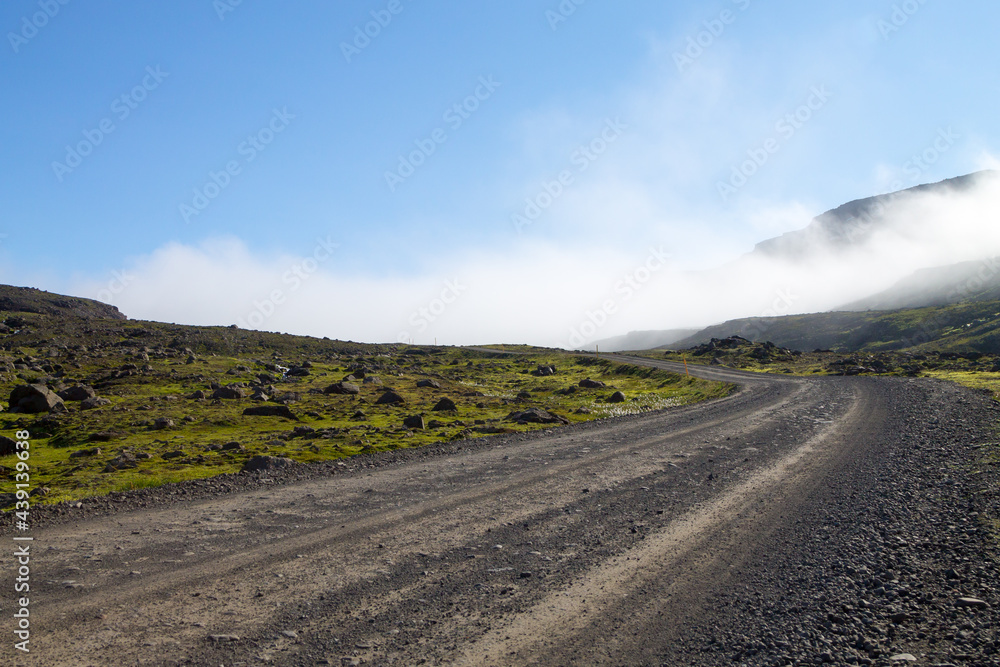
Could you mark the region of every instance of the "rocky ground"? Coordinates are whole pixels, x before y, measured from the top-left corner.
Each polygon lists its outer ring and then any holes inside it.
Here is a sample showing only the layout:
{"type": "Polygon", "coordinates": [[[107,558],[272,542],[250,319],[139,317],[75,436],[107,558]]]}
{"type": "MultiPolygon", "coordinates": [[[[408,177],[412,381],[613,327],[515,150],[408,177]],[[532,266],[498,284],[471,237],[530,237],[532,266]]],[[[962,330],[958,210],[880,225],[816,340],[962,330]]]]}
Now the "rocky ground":
{"type": "Polygon", "coordinates": [[[998,407],[988,396],[941,382],[908,382],[904,391],[899,383],[878,385],[895,403],[885,426],[885,441],[824,481],[820,490],[789,524],[778,529],[768,550],[757,550],[746,565],[731,573],[729,583],[710,597],[710,623],[700,622],[681,634],[666,664],[811,665],[1000,665],[1000,551],[997,540],[1000,511],[1000,477],[995,443],[998,407]]]}

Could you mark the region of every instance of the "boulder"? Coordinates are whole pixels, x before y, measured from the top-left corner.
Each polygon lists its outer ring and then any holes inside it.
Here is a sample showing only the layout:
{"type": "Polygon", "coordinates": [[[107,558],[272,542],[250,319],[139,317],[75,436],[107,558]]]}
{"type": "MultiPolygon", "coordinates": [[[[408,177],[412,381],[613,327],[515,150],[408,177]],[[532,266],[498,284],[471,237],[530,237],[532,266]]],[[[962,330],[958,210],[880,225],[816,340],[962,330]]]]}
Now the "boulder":
{"type": "Polygon", "coordinates": [[[418,430],[424,430],[425,426],[424,420],[421,415],[407,416],[403,421],[403,424],[406,428],[418,430]]]}
{"type": "Polygon", "coordinates": [[[242,471],[249,472],[254,472],[267,471],[285,468],[296,465],[296,462],[289,458],[264,455],[256,455],[247,461],[242,468],[242,471]]]}
{"type": "Polygon", "coordinates": [[[440,383],[436,380],[432,379],[424,379],[417,381],[416,386],[419,388],[429,388],[440,389],[441,387],[440,383]]]}
{"type": "Polygon", "coordinates": [[[405,403],[405,399],[400,395],[393,391],[387,391],[378,398],[375,405],[393,405],[405,403]]]}
{"type": "Polygon", "coordinates": [[[360,388],[358,385],[348,381],[342,381],[333,384],[323,389],[323,393],[328,394],[351,395],[356,395],[360,394],[360,388]]]}
{"type": "Polygon", "coordinates": [[[211,396],[214,399],[242,399],[247,397],[248,393],[246,389],[241,387],[227,386],[215,390],[211,396]]]}
{"type": "Polygon", "coordinates": [[[291,412],[287,405],[266,405],[247,408],[241,413],[245,416],[260,416],[281,417],[289,419],[296,419],[295,415],[291,412]]]}
{"type": "Polygon", "coordinates": [[[97,396],[86,399],[81,402],[81,409],[86,410],[92,409],[111,404],[109,399],[97,396]]]}
{"type": "Polygon", "coordinates": [[[167,429],[175,427],[175,422],[169,418],[162,417],[157,419],[156,419],[153,425],[154,429],[159,430],[167,429]]]}
{"type": "Polygon", "coordinates": [[[601,381],[596,381],[589,378],[580,381],[578,386],[585,388],[602,388],[606,387],[605,383],[601,381]]]}
{"type": "Polygon", "coordinates": [[[453,411],[457,410],[457,406],[453,400],[449,398],[441,398],[435,405],[432,409],[434,411],[453,411]]]}
{"type": "Polygon", "coordinates": [[[621,403],[626,401],[626,397],[624,393],[620,391],[616,391],[607,399],[609,403],[621,403]]]}
{"type": "Polygon", "coordinates": [[[126,469],[132,469],[137,467],[137,460],[133,453],[122,451],[113,459],[107,463],[103,471],[103,472],[108,473],[126,469]]]}
{"type": "Polygon", "coordinates": [[[515,411],[510,413],[505,419],[505,421],[512,421],[520,423],[531,423],[550,424],[554,423],[565,424],[569,424],[569,421],[565,418],[551,413],[545,410],[538,408],[531,408],[524,411],[515,411]]]}
{"type": "Polygon", "coordinates": [[[89,386],[80,384],[58,392],[58,396],[65,401],[83,401],[89,398],[95,397],[97,395],[93,388],[89,386]]]}
{"type": "Polygon", "coordinates": [[[89,448],[75,451],[70,453],[69,458],[79,458],[84,457],[97,456],[101,454],[102,450],[99,448],[89,448]]]}
{"type": "Polygon", "coordinates": [[[31,413],[38,413],[65,410],[65,405],[60,397],[41,384],[33,384],[31,385],[21,385],[14,388],[9,399],[10,412],[31,413]]]}
{"type": "Polygon", "coordinates": [[[10,438],[5,436],[0,436],[0,457],[9,456],[15,454],[17,450],[16,445],[16,440],[10,438]]]}

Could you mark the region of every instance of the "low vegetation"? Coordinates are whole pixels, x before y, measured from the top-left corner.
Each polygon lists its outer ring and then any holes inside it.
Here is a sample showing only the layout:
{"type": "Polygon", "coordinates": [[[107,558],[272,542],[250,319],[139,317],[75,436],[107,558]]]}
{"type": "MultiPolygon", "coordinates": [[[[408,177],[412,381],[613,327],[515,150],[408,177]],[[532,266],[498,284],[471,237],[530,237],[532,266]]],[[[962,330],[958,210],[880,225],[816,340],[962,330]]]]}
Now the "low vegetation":
{"type": "MultiPolygon", "coordinates": [[[[361,344],[215,327],[191,327],[145,322],[17,312],[0,314],[8,330],[0,335],[0,397],[6,399],[17,385],[44,385],[56,392],[82,386],[81,395],[92,389],[98,400],[65,399],[55,411],[36,414],[0,412],[0,436],[25,428],[31,432],[32,487],[44,489],[40,502],[56,502],[239,471],[255,455],[285,457],[305,463],[465,438],[529,431],[551,426],[682,405],[729,394],[732,386],[599,359],[519,346],[509,352],[456,348],[361,344]],[[244,415],[247,408],[274,412],[273,416],[244,415]],[[390,391],[397,402],[379,402],[390,391]]],[[[14,457],[0,458],[0,479],[12,480],[14,457]]],[[[12,504],[6,496],[0,506],[12,504]]]]}

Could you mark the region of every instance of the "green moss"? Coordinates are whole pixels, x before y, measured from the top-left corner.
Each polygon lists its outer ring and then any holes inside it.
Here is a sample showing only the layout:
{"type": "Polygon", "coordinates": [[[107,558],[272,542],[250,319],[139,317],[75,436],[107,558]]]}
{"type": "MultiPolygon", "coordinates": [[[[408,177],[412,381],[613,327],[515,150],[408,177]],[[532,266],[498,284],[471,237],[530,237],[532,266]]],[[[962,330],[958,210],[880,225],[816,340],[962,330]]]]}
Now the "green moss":
{"type": "MultiPolygon", "coordinates": [[[[73,336],[66,336],[67,323],[36,315],[26,333],[2,337],[12,350],[0,360],[34,356],[69,386],[79,381],[94,386],[112,405],[85,411],[69,402],[70,411],[54,420],[46,416],[0,414],[0,433],[27,427],[32,433],[32,487],[48,486],[47,503],[234,472],[252,455],[265,453],[306,462],[331,460],[369,452],[422,446],[430,443],[486,435],[491,431],[533,431],[547,427],[503,421],[513,411],[539,406],[575,422],[690,403],[729,394],[732,386],[548,350],[519,350],[519,354],[497,354],[459,348],[363,345],[220,328],[198,328],[142,322],[82,322],[73,336]],[[209,390],[209,384],[254,380],[274,362],[287,366],[310,360],[310,375],[274,383],[277,394],[294,393],[299,397],[288,405],[298,419],[242,416],[244,408],[260,404],[249,399],[216,401],[188,398],[195,390],[209,390]],[[360,396],[325,395],[321,391],[361,363],[373,369],[384,385],[362,384],[360,396]],[[139,457],[135,468],[105,472],[108,463],[123,452],[139,457]],[[375,406],[376,399],[389,387],[405,397],[405,406],[375,406]],[[411,431],[402,426],[404,417],[420,413],[433,428],[411,431]],[[576,385],[586,376],[608,383],[606,390],[583,390],[576,385]],[[435,412],[431,409],[442,396],[456,401],[458,412],[435,412]],[[610,404],[605,400],[618,389],[631,399],[625,404],[610,404]],[[539,365],[556,365],[557,375],[541,377],[533,373],[539,365]],[[436,378],[441,389],[415,387],[418,379],[436,378]],[[158,417],[171,419],[175,426],[157,431],[153,424],[158,417]],[[220,451],[216,446],[237,441],[243,450],[220,451]],[[128,363],[138,367],[131,375],[113,376],[128,363]],[[136,358],[144,346],[151,349],[148,360],[136,358]],[[197,359],[188,364],[186,348],[194,351],[197,359]],[[73,455],[97,447],[100,454],[73,455]],[[180,451],[176,459],[163,456],[180,451]]],[[[0,397],[27,380],[22,376],[0,375],[0,397]]],[[[0,459],[0,480],[12,479],[13,459],[0,459]]]]}

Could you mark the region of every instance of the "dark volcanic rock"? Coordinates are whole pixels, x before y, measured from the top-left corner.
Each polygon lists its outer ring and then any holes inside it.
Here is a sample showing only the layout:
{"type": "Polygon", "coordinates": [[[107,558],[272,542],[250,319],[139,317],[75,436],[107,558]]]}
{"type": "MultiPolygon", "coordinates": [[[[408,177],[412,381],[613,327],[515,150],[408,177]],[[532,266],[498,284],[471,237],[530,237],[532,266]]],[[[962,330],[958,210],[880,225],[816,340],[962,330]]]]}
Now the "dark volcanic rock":
{"type": "Polygon", "coordinates": [[[9,401],[10,412],[39,413],[57,410],[66,410],[62,399],[57,395],[49,390],[45,385],[35,384],[33,385],[23,385],[16,387],[11,393],[9,401]]]}
{"type": "Polygon", "coordinates": [[[437,389],[442,388],[440,384],[437,380],[431,379],[424,379],[417,381],[416,386],[419,388],[433,388],[437,389]]]}
{"type": "Polygon", "coordinates": [[[271,470],[280,469],[296,465],[296,462],[288,458],[263,455],[257,455],[248,460],[242,468],[243,471],[250,472],[266,471],[271,470]]]}
{"type": "Polygon", "coordinates": [[[248,394],[247,389],[240,387],[227,386],[215,390],[211,396],[214,399],[239,399],[246,398],[248,394]]]}
{"type": "Polygon", "coordinates": [[[328,386],[322,391],[326,394],[355,395],[360,394],[360,388],[358,385],[348,381],[342,381],[328,386]]]}
{"type": "Polygon", "coordinates": [[[532,423],[551,424],[555,423],[564,424],[570,423],[566,418],[556,415],[539,408],[531,408],[524,411],[515,411],[510,413],[505,419],[505,421],[512,421],[520,423],[532,423]]]}
{"type": "Polygon", "coordinates": [[[16,453],[16,441],[6,436],[0,436],[0,457],[8,456],[16,453]]]}
{"type": "Polygon", "coordinates": [[[397,393],[392,391],[387,391],[376,401],[376,405],[395,404],[401,404],[405,403],[405,399],[397,393]]]}
{"type": "Polygon", "coordinates": [[[86,410],[112,404],[109,399],[95,396],[84,400],[81,403],[81,409],[86,410]]]}
{"type": "Polygon", "coordinates": [[[85,385],[77,385],[70,388],[58,392],[58,396],[65,401],[83,401],[89,398],[93,398],[97,395],[92,387],[85,385]]]}
{"type": "Polygon", "coordinates": [[[247,408],[241,413],[245,416],[268,416],[281,417],[289,419],[296,419],[295,415],[291,412],[287,405],[266,405],[247,408]]]}
{"type": "Polygon", "coordinates": [[[578,386],[585,388],[603,388],[606,386],[604,382],[598,381],[593,380],[589,378],[580,381],[578,386]]]}
{"type": "Polygon", "coordinates": [[[453,400],[449,398],[441,398],[435,405],[432,409],[434,411],[453,411],[457,410],[457,406],[453,400]]]}
{"type": "Polygon", "coordinates": [[[403,420],[403,424],[406,428],[418,430],[424,430],[425,426],[424,420],[421,415],[415,415],[407,417],[403,420]]]}

